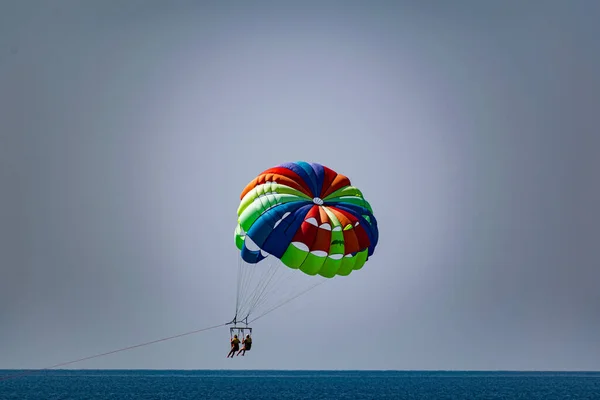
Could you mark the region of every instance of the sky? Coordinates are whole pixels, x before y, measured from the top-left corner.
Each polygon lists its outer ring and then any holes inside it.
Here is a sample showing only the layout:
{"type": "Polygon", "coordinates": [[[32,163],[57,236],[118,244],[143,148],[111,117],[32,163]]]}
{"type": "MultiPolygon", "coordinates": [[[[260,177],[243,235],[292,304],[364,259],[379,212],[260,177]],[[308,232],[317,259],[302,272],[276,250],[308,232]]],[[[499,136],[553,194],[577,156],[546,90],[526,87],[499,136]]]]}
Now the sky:
{"type": "Polygon", "coordinates": [[[6,1],[0,2],[0,368],[38,368],[227,322],[234,316],[239,253],[233,243],[239,196],[245,185],[263,170],[287,161],[304,160],[322,163],[349,177],[372,205],[381,232],[378,248],[362,270],[331,280],[254,323],[254,348],[245,358],[227,359],[230,332],[224,327],[75,364],[71,368],[258,369],[437,369],[600,370],[600,184],[600,43],[600,3],[594,1],[494,2],[466,1],[176,1],[6,1]]]}

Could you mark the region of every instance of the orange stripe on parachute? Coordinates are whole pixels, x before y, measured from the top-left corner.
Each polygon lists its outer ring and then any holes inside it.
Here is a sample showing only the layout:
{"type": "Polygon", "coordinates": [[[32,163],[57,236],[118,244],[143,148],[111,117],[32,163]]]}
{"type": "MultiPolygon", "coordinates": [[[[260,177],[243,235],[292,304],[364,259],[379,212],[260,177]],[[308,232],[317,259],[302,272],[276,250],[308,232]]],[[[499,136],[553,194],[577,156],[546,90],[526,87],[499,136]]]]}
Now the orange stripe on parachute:
{"type": "Polygon", "coordinates": [[[350,186],[350,180],[345,175],[339,174],[333,179],[333,180],[331,184],[327,189],[321,198],[325,198],[336,191],[346,186],[350,186]]]}
{"type": "Polygon", "coordinates": [[[368,240],[366,247],[361,246],[365,243],[361,243],[360,239],[362,235],[358,233],[358,229],[356,229],[355,225],[358,220],[355,216],[350,213],[341,210],[334,207],[328,208],[334,213],[340,222],[343,231],[344,241],[344,255],[360,251],[368,246],[368,240]],[[349,225],[352,227],[349,229],[345,229],[349,225]]]}
{"type": "Polygon", "coordinates": [[[334,207],[328,207],[328,208],[336,217],[339,221],[343,230],[348,224],[352,224],[352,221],[340,210],[334,207]]]}
{"type": "Polygon", "coordinates": [[[283,167],[273,167],[263,172],[263,174],[272,173],[270,174],[280,175],[289,178],[295,182],[303,188],[301,191],[305,194],[310,197],[314,197],[307,182],[305,182],[303,178],[295,172],[287,168],[283,167]]]}
{"type": "Polygon", "coordinates": [[[319,221],[319,225],[320,225],[324,223],[328,223],[331,227],[332,225],[329,216],[326,212],[324,208],[325,207],[318,207],[319,213],[319,217],[316,219],[319,221]]]}
{"type": "Polygon", "coordinates": [[[310,191],[296,181],[288,177],[278,174],[262,174],[257,177],[253,180],[245,187],[240,196],[241,200],[246,194],[257,186],[263,184],[267,182],[274,182],[291,187],[311,197],[310,191]]]}

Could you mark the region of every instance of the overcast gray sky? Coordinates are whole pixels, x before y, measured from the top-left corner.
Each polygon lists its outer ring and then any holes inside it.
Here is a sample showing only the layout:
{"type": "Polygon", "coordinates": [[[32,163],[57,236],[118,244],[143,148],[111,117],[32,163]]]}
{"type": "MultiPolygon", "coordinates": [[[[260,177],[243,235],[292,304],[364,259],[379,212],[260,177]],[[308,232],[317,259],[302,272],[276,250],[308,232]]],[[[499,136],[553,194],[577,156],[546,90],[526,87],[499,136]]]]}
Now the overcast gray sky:
{"type": "Polygon", "coordinates": [[[371,203],[379,222],[380,242],[375,254],[361,271],[331,281],[255,323],[255,347],[248,357],[226,360],[229,332],[224,328],[73,365],[77,368],[544,369],[600,369],[600,181],[600,80],[599,1],[331,1],[321,2],[211,1],[18,1],[0,1],[0,368],[36,368],[228,321],[234,312],[238,253],[232,241],[240,190],[262,170],[289,160],[317,161],[349,176],[371,203]]]}

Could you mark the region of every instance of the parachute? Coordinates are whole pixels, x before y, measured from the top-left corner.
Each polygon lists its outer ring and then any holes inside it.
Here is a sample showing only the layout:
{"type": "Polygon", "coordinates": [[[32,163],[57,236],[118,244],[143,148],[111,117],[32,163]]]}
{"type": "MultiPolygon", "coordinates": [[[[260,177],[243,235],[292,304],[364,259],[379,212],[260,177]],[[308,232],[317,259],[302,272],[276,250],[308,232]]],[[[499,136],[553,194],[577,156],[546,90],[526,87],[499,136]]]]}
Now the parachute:
{"type": "Polygon", "coordinates": [[[237,212],[238,222],[235,232],[235,243],[239,253],[236,312],[232,323],[243,322],[247,324],[270,312],[331,278],[350,275],[353,271],[361,269],[373,254],[378,241],[378,229],[371,205],[367,202],[359,189],[351,185],[349,178],[321,164],[299,161],[282,164],[266,170],[253,179],[242,191],[237,212]],[[247,320],[251,316],[258,315],[251,321],[247,320]]]}

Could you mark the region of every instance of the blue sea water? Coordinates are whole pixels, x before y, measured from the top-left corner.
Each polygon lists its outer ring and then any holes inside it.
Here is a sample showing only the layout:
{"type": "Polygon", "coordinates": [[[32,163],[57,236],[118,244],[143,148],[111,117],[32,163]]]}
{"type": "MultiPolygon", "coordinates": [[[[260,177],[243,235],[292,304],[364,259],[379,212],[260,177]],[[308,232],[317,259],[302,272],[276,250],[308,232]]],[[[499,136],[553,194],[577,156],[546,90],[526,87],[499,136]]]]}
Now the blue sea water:
{"type": "MultiPolygon", "coordinates": [[[[600,399],[600,372],[475,372],[375,371],[239,371],[203,370],[199,371],[117,370],[53,370],[0,381],[0,399],[38,400],[69,399],[84,399],[88,400],[105,399],[165,399],[169,400],[206,399],[288,399],[292,400],[309,399],[542,399],[600,399]]],[[[0,370],[0,377],[20,373],[16,371],[0,370]]]]}

